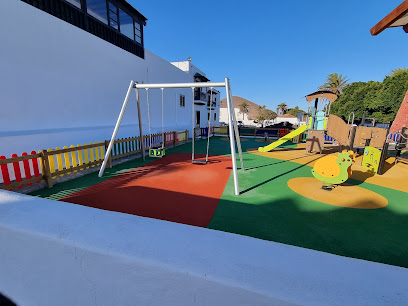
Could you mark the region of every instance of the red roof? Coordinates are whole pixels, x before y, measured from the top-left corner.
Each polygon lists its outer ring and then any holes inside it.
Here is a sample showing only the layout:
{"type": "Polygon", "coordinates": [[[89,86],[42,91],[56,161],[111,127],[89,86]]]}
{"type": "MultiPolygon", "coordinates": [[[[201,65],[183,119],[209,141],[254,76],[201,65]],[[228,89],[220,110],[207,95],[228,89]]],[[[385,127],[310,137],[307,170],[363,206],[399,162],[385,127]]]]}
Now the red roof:
{"type": "Polygon", "coordinates": [[[394,121],[391,127],[390,132],[400,132],[403,126],[404,127],[408,127],[408,90],[401,105],[394,121]]]}

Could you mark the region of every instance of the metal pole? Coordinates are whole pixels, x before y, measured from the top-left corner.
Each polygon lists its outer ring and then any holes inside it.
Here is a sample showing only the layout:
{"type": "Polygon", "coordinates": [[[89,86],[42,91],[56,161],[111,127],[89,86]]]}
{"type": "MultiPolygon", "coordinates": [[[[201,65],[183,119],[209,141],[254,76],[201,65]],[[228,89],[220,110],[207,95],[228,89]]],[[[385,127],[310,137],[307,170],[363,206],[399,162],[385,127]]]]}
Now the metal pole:
{"type": "Polygon", "coordinates": [[[214,87],[210,87],[210,108],[208,124],[207,141],[206,161],[207,163],[208,161],[209,148],[210,136],[211,122],[212,106],[213,88],[214,87]]]}
{"type": "MultiPolygon", "coordinates": [[[[242,150],[240,140],[239,132],[234,108],[232,107],[233,124],[235,133],[235,137],[238,149],[239,157],[240,157],[241,169],[244,170],[245,170],[243,161],[242,150]]],[[[232,102],[232,97],[231,86],[229,80],[228,78],[228,83],[226,82],[228,85],[229,91],[227,91],[227,95],[230,95],[230,99],[232,102]]]]}
{"type": "Polygon", "coordinates": [[[145,146],[143,137],[142,124],[142,119],[140,101],[140,97],[139,90],[140,89],[136,88],[135,89],[137,100],[137,105],[138,115],[140,138],[141,148],[143,161],[145,161],[145,146]]]}
{"type": "Polygon", "coordinates": [[[194,87],[192,87],[192,128],[193,126],[192,135],[192,161],[194,161],[194,156],[195,134],[195,123],[194,110],[195,112],[194,103],[194,87]]]}
{"type": "Polygon", "coordinates": [[[98,175],[98,178],[102,176],[110,156],[113,145],[118,131],[127,105],[131,94],[132,88],[134,88],[135,84],[136,83],[132,80],[130,83],[123,105],[116,123],[108,148],[105,154],[105,157],[98,175]]]}
{"type": "Polygon", "coordinates": [[[239,196],[239,192],[238,177],[237,170],[236,157],[234,133],[232,126],[233,122],[232,111],[233,109],[231,105],[231,101],[232,95],[230,95],[230,87],[228,78],[225,78],[226,90],[227,106],[229,117],[229,135],[230,139],[231,155],[233,167],[234,184],[235,190],[235,195],[239,196]]]}
{"type": "Polygon", "coordinates": [[[162,147],[164,150],[166,143],[166,142],[164,130],[164,88],[161,88],[162,94],[162,147]]]}
{"type": "Polygon", "coordinates": [[[221,82],[215,83],[217,82],[198,82],[194,83],[172,83],[152,84],[137,84],[136,87],[137,88],[141,89],[142,88],[190,88],[194,87],[195,88],[218,87],[225,87],[226,85],[225,83],[221,82]]]}

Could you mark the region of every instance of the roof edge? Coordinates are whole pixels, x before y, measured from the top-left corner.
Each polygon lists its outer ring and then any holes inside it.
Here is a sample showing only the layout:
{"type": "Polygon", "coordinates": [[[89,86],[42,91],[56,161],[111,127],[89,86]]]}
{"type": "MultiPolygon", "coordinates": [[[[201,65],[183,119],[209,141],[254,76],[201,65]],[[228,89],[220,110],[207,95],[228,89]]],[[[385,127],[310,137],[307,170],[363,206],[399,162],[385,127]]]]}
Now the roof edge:
{"type": "MultiPolygon", "coordinates": [[[[397,7],[387,15],[379,22],[370,29],[370,33],[374,36],[377,35],[383,31],[387,28],[398,19],[400,18],[407,13],[408,13],[408,1],[404,1],[397,7]]],[[[404,29],[405,31],[405,26],[404,29]]]]}

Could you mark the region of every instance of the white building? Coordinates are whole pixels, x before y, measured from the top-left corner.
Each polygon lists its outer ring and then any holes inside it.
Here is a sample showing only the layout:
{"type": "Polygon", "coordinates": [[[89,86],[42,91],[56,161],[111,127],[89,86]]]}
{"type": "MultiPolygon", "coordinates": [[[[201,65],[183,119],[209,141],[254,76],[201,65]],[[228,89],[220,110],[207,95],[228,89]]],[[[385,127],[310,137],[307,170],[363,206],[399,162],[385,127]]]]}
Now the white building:
{"type": "MultiPolygon", "coordinates": [[[[206,76],[195,67],[191,70],[175,66],[144,48],[143,28],[147,19],[124,0],[53,0],[51,6],[47,0],[2,0],[0,4],[1,43],[0,69],[1,73],[0,92],[0,154],[8,157],[13,153],[59,147],[110,139],[115,124],[131,79],[142,83],[163,83],[192,82],[196,73],[206,76]]],[[[192,89],[164,89],[164,130],[192,130],[192,89]]],[[[138,136],[137,111],[134,93],[119,130],[118,137],[138,136]]],[[[161,89],[150,89],[149,93],[151,112],[151,132],[160,132],[162,127],[161,89]]],[[[197,101],[196,123],[203,127],[207,126],[208,101],[201,94],[197,101]]],[[[148,134],[146,93],[141,90],[143,133],[148,134]]],[[[212,104],[218,121],[218,104],[212,104]]],[[[219,101],[219,93],[213,99],[219,101]]]]}
{"type": "MultiPolygon", "coordinates": [[[[232,96],[234,112],[238,122],[244,125],[249,126],[257,126],[256,118],[259,114],[259,106],[255,103],[241,97],[237,96],[232,96]],[[246,113],[241,112],[239,105],[244,102],[248,105],[248,112],[246,113]]],[[[221,100],[220,111],[219,109],[220,115],[219,119],[220,123],[228,123],[228,112],[227,107],[226,98],[221,100]]]]}
{"type": "MultiPolygon", "coordinates": [[[[195,127],[207,127],[209,123],[211,126],[218,125],[219,120],[220,100],[220,92],[213,88],[211,96],[211,88],[196,88],[194,92],[195,127]]],[[[190,57],[187,61],[174,62],[170,63],[188,74],[191,80],[190,82],[206,82],[211,81],[207,78],[205,73],[192,64],[190,57]]]]}
{"type": "Polygon", "coordinates": [[[290,123],[294,125],[299,125],[300,122],[298,118],[292,115],[288,114],[283,114],[285,115],[280,115],[275,118],[273,122],[274,124],[279,123],[286,122],[290,123]]]}

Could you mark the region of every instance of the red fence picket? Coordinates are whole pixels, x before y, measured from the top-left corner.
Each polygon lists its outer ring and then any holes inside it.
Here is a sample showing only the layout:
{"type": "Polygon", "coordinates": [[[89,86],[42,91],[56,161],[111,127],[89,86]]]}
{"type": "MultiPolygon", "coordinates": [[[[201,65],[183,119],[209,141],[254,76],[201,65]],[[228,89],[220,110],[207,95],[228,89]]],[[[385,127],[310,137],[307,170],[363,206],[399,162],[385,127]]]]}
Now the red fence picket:
{"type": "MultiPolygon", "coordinates": [[[[34,172],[34,177],[36,177],[40,176],[38,161],[38,160],[39,159],[36,158],[32,159],[33,170],[34,172]]],[[[30,155],[31,154],[37,154],[36,151],[31,151],[30,155]]],[[[35,183],[39,183],[42,181],[40,180],[35,183]]]]}
{"type": "MultiPolygon", "coordinates": [[[[25,178],[26,180],[31,178],[31,172],[29,164],[29,160],[23,160],[23,164],[24,168],[25,178]]],[[[27,154],[28,153],[24,152],[23,151],[22,156],[27,156],[27,154]]],[[[31,184],[31,183],[27,185],[29,186],[33,185],[31,184]]]]}
{"type": "MultiPolygon", "coordinates": [[[[10,177],[7,164],[2,164],[4,165],[0,165],[1,173],[2,173],[3,181],[4,185],[9,185],[11,183],[10,178],[10,177]]],[[[6,159],[6,157],[4,156],[0,156],[0,159],[6,159]]]]}
{"type": "MultiPolygon", "coordinates": [[[[21,173],[20,168],[19,162],[14,162],[13,165],[14,172],[15,174],[15,178],[16,182],[18,182],[22,181],[21,173]]],[[[14,158],[18,157],[18,155],[14,153],[11,157],[14,158]]],[[[17,187],[20,189],[23,187],[21,186],[17,187]]]]}

